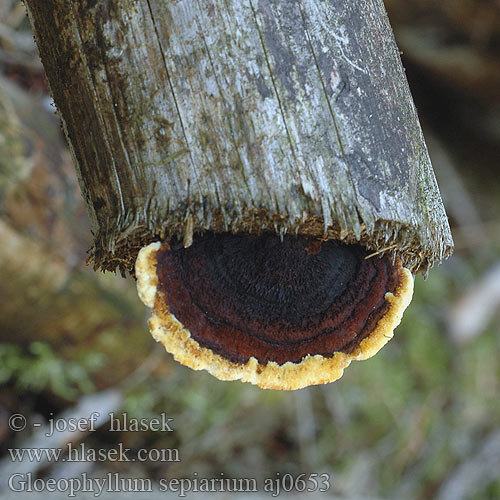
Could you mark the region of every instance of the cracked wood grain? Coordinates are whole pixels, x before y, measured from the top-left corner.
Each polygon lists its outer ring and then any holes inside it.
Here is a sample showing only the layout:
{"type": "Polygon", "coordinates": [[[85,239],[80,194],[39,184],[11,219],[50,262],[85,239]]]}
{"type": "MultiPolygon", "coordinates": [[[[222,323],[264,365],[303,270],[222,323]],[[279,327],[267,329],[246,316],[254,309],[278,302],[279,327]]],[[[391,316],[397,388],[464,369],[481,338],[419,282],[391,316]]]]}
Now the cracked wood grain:
{"type": "Polygon", "coordinates": [[[397,254],[412,271],[422,270],[451,254],[452,244],[448,223],[393,34],[381,0],[299,0],[238,0],[114,1],[25,0],[51,88],[75,162],[93,226],[95,239],[91,254],[97,268],[130,270],[139,248],[154,239],[178,235],[191,242],[193,232],[214,231],[300,233],[361,243],[371,250],[397,254]]]}

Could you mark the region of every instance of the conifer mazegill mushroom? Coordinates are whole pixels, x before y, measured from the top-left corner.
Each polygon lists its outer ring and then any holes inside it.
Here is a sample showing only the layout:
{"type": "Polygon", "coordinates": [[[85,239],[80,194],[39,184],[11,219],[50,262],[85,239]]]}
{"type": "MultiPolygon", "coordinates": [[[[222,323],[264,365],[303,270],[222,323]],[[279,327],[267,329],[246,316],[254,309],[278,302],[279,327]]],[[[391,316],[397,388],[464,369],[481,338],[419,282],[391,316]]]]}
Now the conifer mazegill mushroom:
{"type": "Polygon", "coordinates": [[[413,278],[409,270],[403,267],[400,260],[377,256],[370,257],[360,245],[347,245],[331,240],[325,242],[300,236],[278,236],[272,233],[259,235],[236,235],[222,233],[205,235],[186,248],[181,244],[153,243],[141,250],[136,263],[139,296],[153,311],[149,324],[153,336],[181,363],[195,369],[205,369],[221,380],[240,380],[253,383],[263,388],[290,390],[337,380],[352,360],[366,359],[374,355],[390,338],[412,296],[413,278]]]}
{"type": "Polygon", "coordinates": [[[25,0],[50,86],[72,152],[93,227],[94,241],[90,257],[97,269],[135,271],[140,298],[151,308],[150,330],[180,362],[196,369],[205,368],[220,379],[240,379],[266,388],[293,389],[336,380],[351,360],[369,358],[387,342],[410,300],[414,273],[421,272],[452,253],[450,230],[397,47],[381,0],[206,0],[110,2],[83,2],[77,8],[66,0],[25,0]]]}

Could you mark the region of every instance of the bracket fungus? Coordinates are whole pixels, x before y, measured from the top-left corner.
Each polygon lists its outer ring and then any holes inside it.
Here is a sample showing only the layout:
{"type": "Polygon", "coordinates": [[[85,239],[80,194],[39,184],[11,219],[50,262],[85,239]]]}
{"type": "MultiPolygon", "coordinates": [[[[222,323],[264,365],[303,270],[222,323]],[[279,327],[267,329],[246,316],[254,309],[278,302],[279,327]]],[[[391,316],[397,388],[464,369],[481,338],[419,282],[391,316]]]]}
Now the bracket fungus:
{"type": "Polygon", "coordinates": [[[263,388],[290,390],[337,380],[352,360],[362,360],[373,356],[391,337],[413,295],[413,278],[409,270],[403,267],[399,259],[392,260],[387,256],[369,256],[360,245],[347,245],[334,241],[321,241],[299,236],[255,235],[236,235],[222,233],[204,235],[187,248],[180,244],[155,242],[141,249],[136,262],[136,273],[139,296],[146,305],[153,309],[149,324],[153,337],[164,345],[177,361],[194,369],[205,369],[221,380],[239,380],[255,384],[263,388]]]}

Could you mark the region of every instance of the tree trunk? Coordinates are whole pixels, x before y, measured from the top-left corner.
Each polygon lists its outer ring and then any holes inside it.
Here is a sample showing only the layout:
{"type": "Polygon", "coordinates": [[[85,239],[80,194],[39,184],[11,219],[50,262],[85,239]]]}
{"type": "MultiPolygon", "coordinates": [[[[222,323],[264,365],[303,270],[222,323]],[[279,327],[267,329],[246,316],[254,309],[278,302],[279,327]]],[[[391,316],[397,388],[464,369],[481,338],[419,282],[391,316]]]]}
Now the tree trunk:
{"type": "Polygon", "coordinates": [[[423,270],[451,253],[453,241],[393,35],[381,0],[344,0],[337,2],[313,0],[190,0],[166,1],[25,0],[48,79],[74,158],[95,234],[92,258],[100,269],[131,269],[139,248],[159,237],[182,236],[188,246],[195,232],[213,231],[300,233],[361,243],[371,250],[397,254],[412,271],[423,270]]]}

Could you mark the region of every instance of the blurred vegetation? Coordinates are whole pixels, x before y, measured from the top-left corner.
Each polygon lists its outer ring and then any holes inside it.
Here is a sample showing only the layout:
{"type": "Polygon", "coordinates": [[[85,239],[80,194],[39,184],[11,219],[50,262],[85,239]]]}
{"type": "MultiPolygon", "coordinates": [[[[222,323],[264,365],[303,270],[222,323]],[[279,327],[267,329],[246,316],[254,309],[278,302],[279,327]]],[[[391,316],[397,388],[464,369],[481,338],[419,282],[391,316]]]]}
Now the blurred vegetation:
{"type": "MultiPolygon", "coordinates": [[[[219,382],[207,374],[179,366],[150,339],[145,322],[146,312],[134,295],[134,282],[116,277],[97,277],[83,265],[88,223],[76,217],[49,218],[66,228],[56,232],[22,223],[5,184],[0,184],[0,217],[5,223],[39,244],[59,238],[73,251],[60,285],[52,287],[49,303],[30,302],[20,291],[1,286],[1,303],[25,302],[8,322],[0,321],[0,411],[0,453],[14,442],[14,434],[3,431],[8,413],[29,412],[47,417],[71,407],[80,396],[115,387],[124,393],[122,408],[131,417],[153,417],[163,412],[173,419],[174,433],[137,432],[111,433],[104,428],[86,438],[93,446],[114,446],[119,442],[135,450],[145,447],[178,448],[182,462],[128,464],[94,463],[94,471],[117,470],[143,477],[217,477],[221,471],[229,477],[273,477],[275,473],[328,472],[331,476],[331,494],[347,498],[478,500],[500,498],[500,447],[495,445],[500,428],[500,337],[498,308],[492,322],[464,340],[455,337],[450,325],[458,303],[472,286],[481,287],[481,280],[500,259],[500,85],[490,84],[500,81],[500,3],[494,0],[466,1],[387,0],[387,4],[415,98],[431,146],[431,153],[457,242],[456,254],[441,266],[431,270],[427,281],[417,276],[414,298],[391,342],[375,357],[362,363],[354,363],[337,383],[288,393],[266,391],[238,382],[219,382]],[[85,321],[86,312],[74,318],[76,337],[57,317],[64,318],[68,300],[80,300],[93,305],[88,317],[101,311],[108,321],[85,321]],[[32,330],[25,321],[23,333],[12,331],[15,315],[39,318],[32,330]],[[35,337],[41,324],[47,334],[43,341],[35,337]],[[459,207],[472,207],[462,216],[459,207]],[[452,52],[464,57],[448,58],[452,52]],[[460,486],[466,477],[468,486],[460,486]]],[[[24,14],[16,0],[0,3],[0,73],[45,107],[49,96],[24,14]]],[[[29,154],[0,128],[0,165],[6,173],[19,164],[24,174],[15,184],[23,193],[47,185],[25,173],[35,171],[31,148],[29,154]]],[[[70,194],[60,206],[81,214],[83,205],[70,194]]],[[[61,167],[65,181],[57,186],[75,185],[70,168],[61,167]]],[[[0,122],[20,124],[5,113],[0,122]]],[[[0,98],[0,109],[7,109],[10,101],[0,98]]],[[[58,264],[62,255],[52,248],[58,264]]]]}
{"type": "Polygon", "coordinates": [[[28,391],[36,392],[49,391],[62,398],[75,401],[79,395],[89,393],[96,389],[89,376],[104,364],[104,355],[99,352],[88,352],[80,359],[65,359],[55,353],[47,342],[31,342],[28,354],[16,344],[0,344],[0,384],[11,384],[21,393],[28,391]]]}

